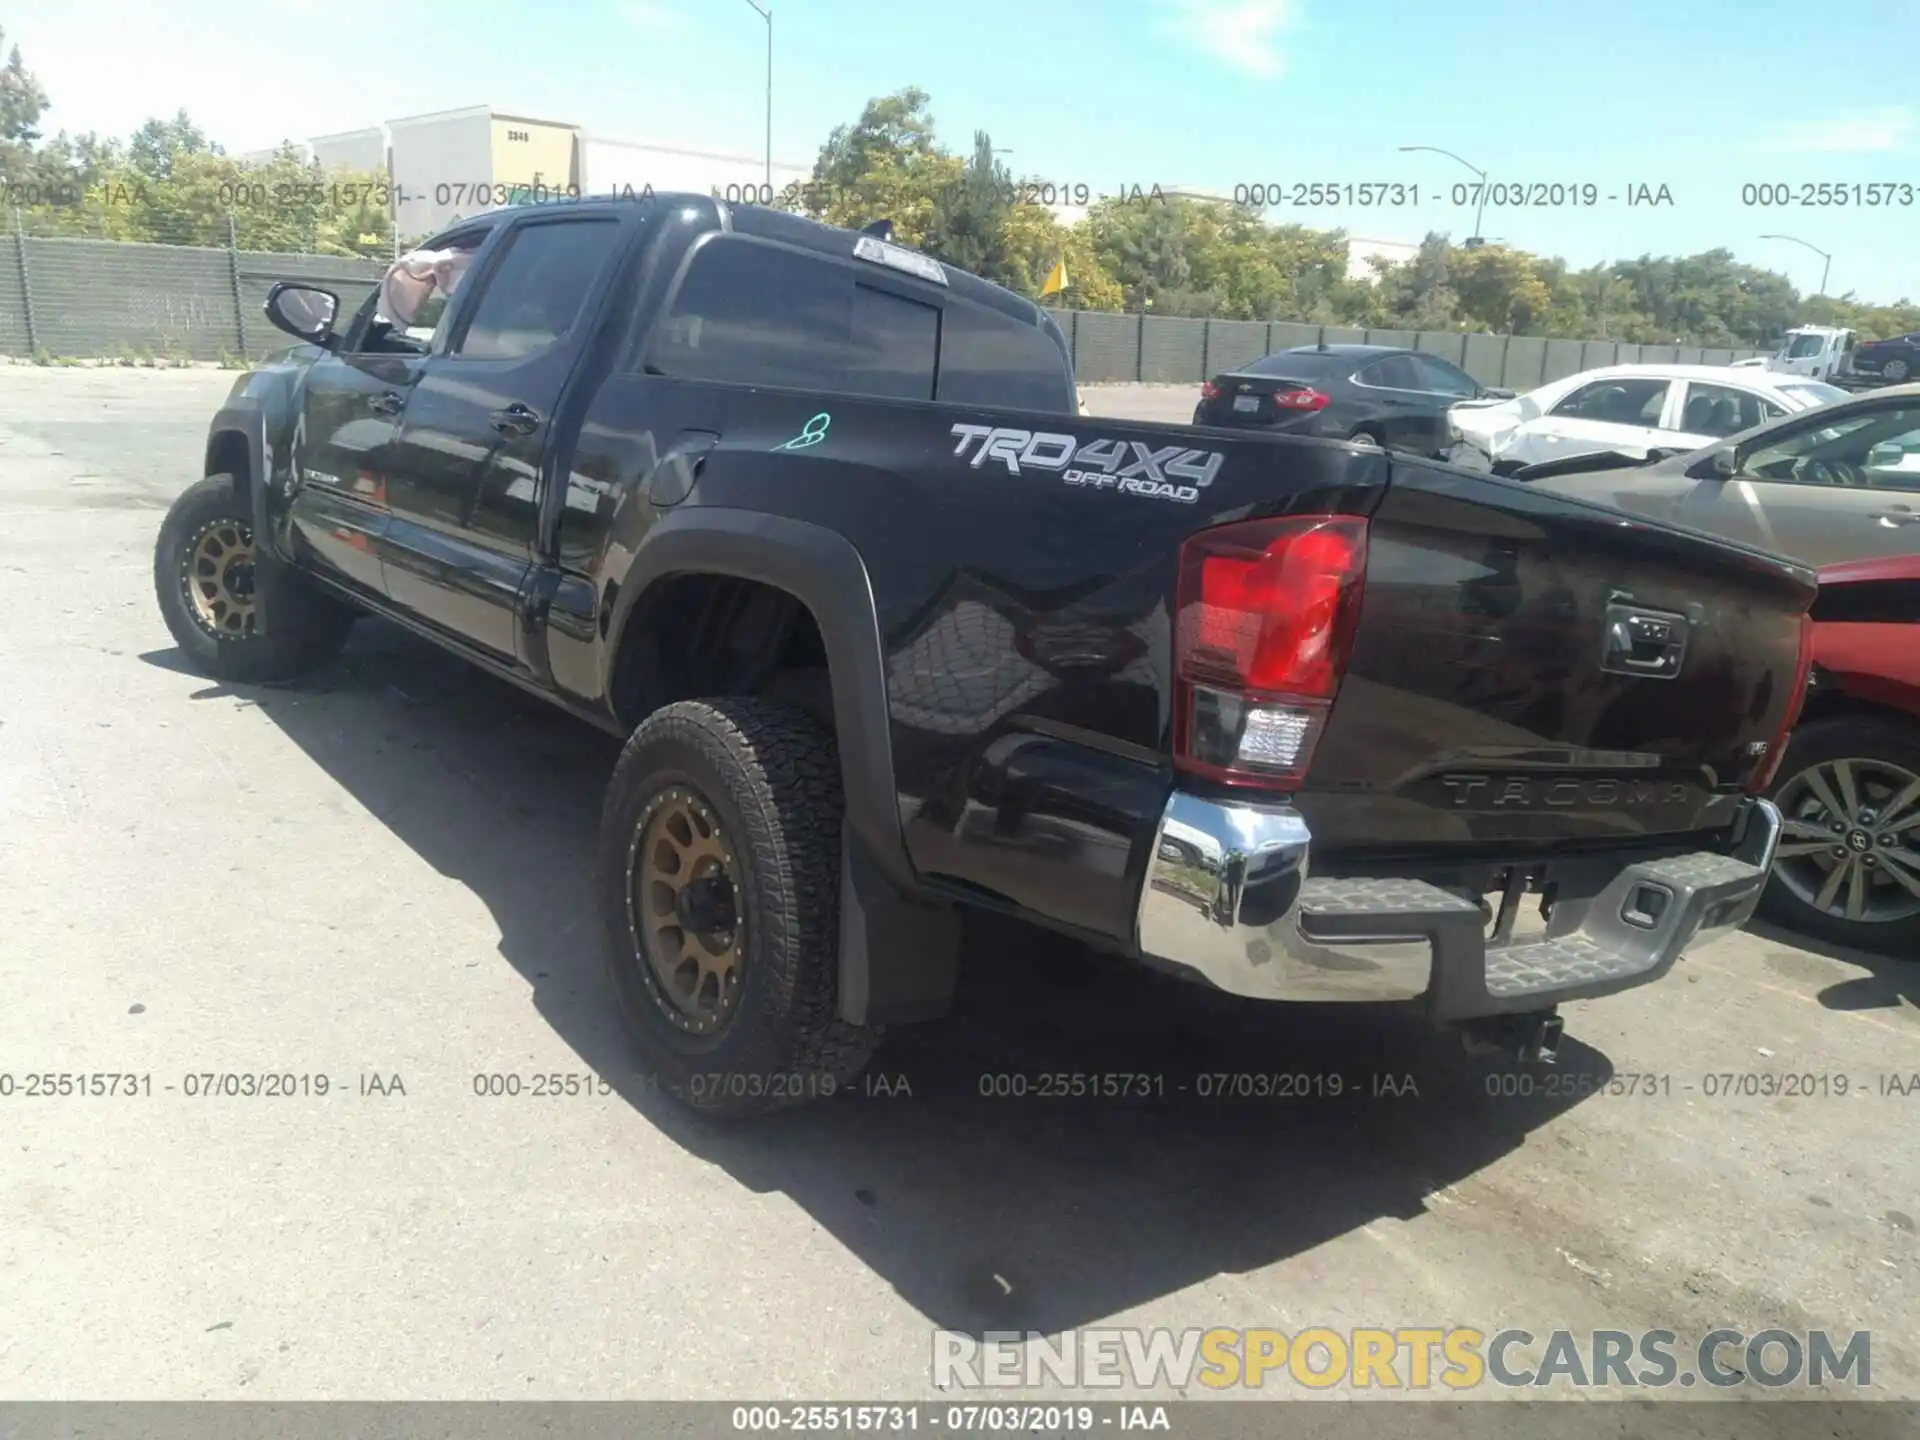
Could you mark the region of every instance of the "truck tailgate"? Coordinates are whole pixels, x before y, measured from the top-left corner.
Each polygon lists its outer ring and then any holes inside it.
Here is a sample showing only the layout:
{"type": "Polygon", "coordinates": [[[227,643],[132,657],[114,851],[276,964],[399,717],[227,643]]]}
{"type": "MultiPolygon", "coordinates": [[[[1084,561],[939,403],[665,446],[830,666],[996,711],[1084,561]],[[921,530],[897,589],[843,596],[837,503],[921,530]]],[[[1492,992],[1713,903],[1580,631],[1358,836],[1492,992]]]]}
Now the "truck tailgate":
{"type": "Polygon", "coordinates": [[[1340,851],[1484,852],[1570,841],[1636,841],[1727,824],[1747,780],[1765,763],[1793,697],[1803,616],[1816,594],[1814,573],[1789,561],[1505,481],[1396,458],[1387,495],[1371,519],[1362,610],[1347,671],[1298,803],[1320,843],[1340,851]]]}

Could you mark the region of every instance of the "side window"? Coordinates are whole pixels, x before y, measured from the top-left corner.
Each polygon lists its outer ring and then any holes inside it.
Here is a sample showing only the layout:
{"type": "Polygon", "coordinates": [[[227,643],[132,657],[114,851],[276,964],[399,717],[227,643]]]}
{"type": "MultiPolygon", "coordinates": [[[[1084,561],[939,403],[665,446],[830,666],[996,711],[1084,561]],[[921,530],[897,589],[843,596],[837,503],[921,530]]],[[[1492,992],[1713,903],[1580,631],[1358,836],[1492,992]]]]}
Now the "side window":
{"type": "Polygon", "coordinates": [[[826,377],[842,370],[851,330],[852,288],[846,275],[824,260],[747,238],[722,235],[702,243],[649,347],[647,371],[689,380],[818,389],[826,377]]]}
{"type": "Polygon", "coordinates": [[[1906,407],[1852,415],[1843,420],[1797,431],[1757,446],[1740,457],[1739,473],[1754,479],[1817,485],[1867,485],[1881,489],[1920,491],[1920,409],[1906,407]]]}
{"type": "Polygon", "coordinates": [[[843,381],[844,389],[859,394],[926,401],[934,397],[936,356],[940,347],[940,309],[856,282],[853,291],[849,364],[843,381]]]}
{"type": "Polygon", "coordinates": [[[1562,399],[1551,411],[1553,415],[1638,427],[1657,426],[1664,409],[1670,385],[1666,380],[1627,377],[1597,381],[1579,388],[1562,399]]]}
{"type": "Polygon", "coordinates": [[[1424,379],[1411,356],[1395,355],[1376,362],[1362,369],[1355,378],[1362,384],[1378,387],[1405,390],[1419,390],[1424,388],[1424,379]]]}
{"type": "Polygon", "coordinates": [[[723,236],[707,241],[696,254],[649,350],[648,372],[701,381],[774,386],[890,398],[929,400],[933,397],[941,318],[939,308],[855,280],[851,267],[744,237],[723,236]]]}
{"type": "Polygon", "coordinates": [[[1470,398],[1479,394],[1480,386],[1471,377],[1448,362],[1426,355],[1412,357],[1421,377],[1421,388],[1430,392],[1470,398]]]}
{"type": "MultiPolygon", "coordinates": [[[[510,359],[530,355],[549,346],[572,328],[594,281],[622,229],[616,220],[581,219],[524,226],[507,238],[507,248],[488,276],[464,330],[449,353],[468,359],[510,359]]],[[[440,323],[441,316],[421,313],[414,326],[440,323]]]]}
{"type": "Polygon", "coordinates": [[[1068,414],[1078,413],[1069,360],[1057,340],[1044,329],[984,307],[957,300],[945,306],[936,397],[946,403],[987,405],[1068,414]]]}
{"type": "Polygon", "coordinates": [[[1784,413],[1779,406],[1750,392],[1696,381],[1689,384],[1685,406],[1678,428],[1679,432],[1718,438],[1730,436],[1759,425],[1784,413]]]}

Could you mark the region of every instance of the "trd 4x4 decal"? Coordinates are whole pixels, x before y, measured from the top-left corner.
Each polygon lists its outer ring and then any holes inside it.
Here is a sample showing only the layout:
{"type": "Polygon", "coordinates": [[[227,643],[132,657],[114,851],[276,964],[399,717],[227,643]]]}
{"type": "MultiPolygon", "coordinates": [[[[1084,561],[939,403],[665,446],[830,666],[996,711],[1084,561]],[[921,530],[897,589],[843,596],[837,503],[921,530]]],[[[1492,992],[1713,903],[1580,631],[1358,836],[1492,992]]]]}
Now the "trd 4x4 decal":
{"type": "Polygon", "coordinates": [[[957,439],[954,455],[963,456],[977,442],[969,463],[976,470],[989,460],[1003,462],[1009,473],[1018,476],[1026,469],[1060,472],[1066,483],[1101,488],[1189,504],[1197,502],[1201,489],[1211,484],[1224,461],[1224,455],[1175,445],[1156,449],[1143,441],[1100,438],[1082,441],[1073,435],[954,423],[950,431],[957,439]]]}

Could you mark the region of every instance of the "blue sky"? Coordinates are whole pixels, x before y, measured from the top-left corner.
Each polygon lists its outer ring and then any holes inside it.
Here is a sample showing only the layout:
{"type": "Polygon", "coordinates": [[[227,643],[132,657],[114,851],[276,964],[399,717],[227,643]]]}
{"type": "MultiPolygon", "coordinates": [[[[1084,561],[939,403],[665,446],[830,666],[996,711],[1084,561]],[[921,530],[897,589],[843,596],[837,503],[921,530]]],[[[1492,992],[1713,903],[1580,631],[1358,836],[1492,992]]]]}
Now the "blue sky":
{"type": "MultiPolygon", "coordinates": [[[[1105,192],[1124,186],[1383,181],[1419,184],[1418,208],[1284,210],[1273,215],[1375,238],[1414,241],[1430,229],[1470,234],[1472,208],[1451,205],[1450,186],[1474,177],[1451,159],[1396,148],[1419,143],[1453,150],[1501,181],[1669,189],[1671,206],[1487,209],[1486,235],[1580,263],[1723,246],[1814,291],[1820,257],[1761,233],[1789,233],[1833,254],[1831,290],[1882,302],[1920,294],[1920,91],[1912,81],[1920,31],[1916,0],[1859,0],[1821,6],[1775,0],[1613,0],[1608,6],[1463,0],[1442,6],[1399,0],[956,0],[769,0],[775,17],[775,159],[808,162],[832,125],[855,118],[867,98],[914,83],[929,91],[943,139],[959,148],[984,127],[1017,173],[1105,192]],[[1758,208],[1741,203],[1745,183],[1907,183],[1914,191],[1906,208],[1758,208]]],[[[399,5],[373,0],[13,0],[3,24],[53,94],[50,127],[123,133],[148,115],[184,107],[232,151],[423,112],[485,104],[645,140],[756,156],[762,152],[765,28],[746,0],[477,0],[399,5]]]]}

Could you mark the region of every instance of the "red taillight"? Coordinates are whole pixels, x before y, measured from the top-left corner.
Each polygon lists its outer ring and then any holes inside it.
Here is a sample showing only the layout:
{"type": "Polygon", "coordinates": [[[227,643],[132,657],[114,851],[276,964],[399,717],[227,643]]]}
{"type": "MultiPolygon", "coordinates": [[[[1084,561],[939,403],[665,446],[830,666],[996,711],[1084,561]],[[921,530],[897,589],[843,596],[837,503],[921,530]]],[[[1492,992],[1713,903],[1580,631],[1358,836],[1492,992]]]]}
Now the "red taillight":
{"type": "Polygon", "coordinates": [[[1275,406],[1280,409],[1296,411],[1318,411],[1331,403],[1331,396],[1312,388],[1275,391],[1273,398],[1275,406]]]}
{"type": "Polygon", "coordinates": [[[1210,402],[1218,399],[1223,392],[1220,387],[1211,380],[1203,382],[1201,397],[1203,401],[1210,402]]]}
{"type": "Polygon", "coordinates": [[[1790,736],[1799,719],[1810,684],[1813,659],[1814,627],[1810,616],[1803,614],[1800,618],[1800,626],[1796,675],[1781,724],[1766,754],[1747,781],[1745,788],[1749,794],[1762,795],[1771,787],[1784,758],[1790,736]]]}
{"type": "Polygon", "coordinates": [[[1367,521],[1359,517],[1318,515],[1241,522],[1200,532],[1182,546],[1176,594],[1174,761],[1181,770],[1225,782],[1291,791],[1301,784],[1343,674],[1359,615],[1366,556],[1367,521]]]}

